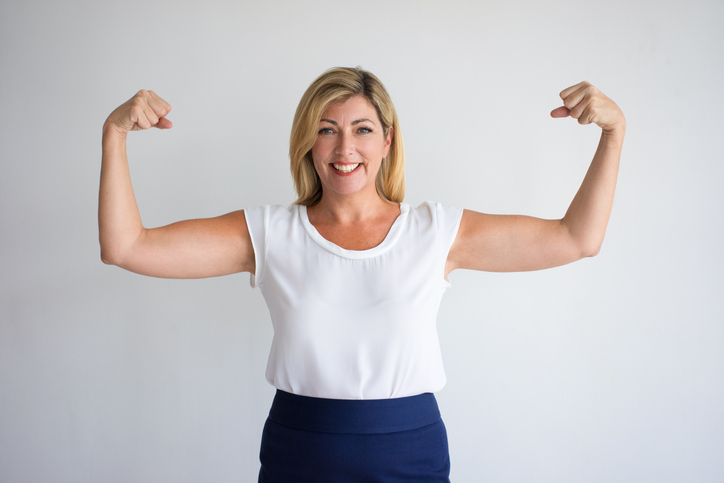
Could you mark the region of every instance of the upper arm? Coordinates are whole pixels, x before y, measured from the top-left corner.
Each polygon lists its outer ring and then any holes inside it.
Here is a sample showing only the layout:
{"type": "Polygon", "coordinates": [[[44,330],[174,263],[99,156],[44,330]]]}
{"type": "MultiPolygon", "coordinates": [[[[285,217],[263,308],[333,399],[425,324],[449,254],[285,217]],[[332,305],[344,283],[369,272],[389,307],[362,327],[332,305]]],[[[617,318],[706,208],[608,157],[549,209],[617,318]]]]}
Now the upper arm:
{"type": "Polygon", "coordinates": [[[575,241],[562,220],[550,220],[518,215],[489,215],[468,210],[464,210],[457,235],[448,255],[446,266],[446,274],[458,268],[487,271],[505,272],[538,270],[563,265],[587,256],[575,241]]]}
{"type": "Polygon", "coordinates": [[[142,230],[138,237],[124,253],[116,255],[108,262],[134,272],[155,277],[172,278],[201,278],[217,276],[246,271],[253,272],[255,267],[254,252],[243,209],[214,218],[187,220],[156,228],[142,230]]]}

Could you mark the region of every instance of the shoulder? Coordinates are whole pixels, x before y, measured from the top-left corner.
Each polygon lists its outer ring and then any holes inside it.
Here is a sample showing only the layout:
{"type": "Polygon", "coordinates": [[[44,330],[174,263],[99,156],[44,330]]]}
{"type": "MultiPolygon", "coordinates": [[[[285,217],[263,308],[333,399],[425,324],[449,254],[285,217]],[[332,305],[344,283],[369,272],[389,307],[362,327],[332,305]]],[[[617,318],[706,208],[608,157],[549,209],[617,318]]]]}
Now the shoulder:
{"type": "Polygon", "coordinates": [[[442,252],[446,254],[456,237],[460,224],[463,213],[461,208],[450,206],[445,206],[441,203],[430,201],[426,201],[414,208],[410,208],[409,213],[409,229],[418,240],[426,237],[434,241],[437,246],[441,247],[442,252]]]}
{"type": "Polygon", "coordinates": [[[268,227],[270,223],[288,222],[298,215],[299,206],[293,205],[288,207],[279,205],[265,205],[243,209],[247,224],[251,232],[263,227],[268,227]]]}
{"type": "Polygon", "coordinates": [[[452,206],[446,206],[438,202],[426,201],[414,208],[410,208],[410,216],[414,219],[421,221],[425,220],[435,225],[439,228],[452,227],[456,229],[459,225],[463,214],[463,209],[452,206]]]}
{"type": "Polygon", "coordinates": [[[263,206],[250,207],[243,210],[247,218],[266,218],[270,217],[277,218],[290,216],[298,211],[298,205],[292,205],[288,207],[280,205],[261,205],[263,206]]]}

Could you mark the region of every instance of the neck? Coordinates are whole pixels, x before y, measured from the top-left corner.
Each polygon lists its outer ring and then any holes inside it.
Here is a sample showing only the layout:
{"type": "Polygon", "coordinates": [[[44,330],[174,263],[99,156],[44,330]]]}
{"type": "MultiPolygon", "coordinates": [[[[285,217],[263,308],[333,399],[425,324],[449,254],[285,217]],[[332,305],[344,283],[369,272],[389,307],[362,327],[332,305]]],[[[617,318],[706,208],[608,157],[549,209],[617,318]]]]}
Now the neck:
{"type": "Polygon", "coordinates": [[[392,210],[399,210],[399,204],[386,201],[379,196],[375,191],[373,196],[366,195],[359,193],[352,195],[323,194],[321,201],[308,209],[308,213],[312,214],[316,219],[320,221],[344,224],[349,224],[380,217],[392,210]]]}

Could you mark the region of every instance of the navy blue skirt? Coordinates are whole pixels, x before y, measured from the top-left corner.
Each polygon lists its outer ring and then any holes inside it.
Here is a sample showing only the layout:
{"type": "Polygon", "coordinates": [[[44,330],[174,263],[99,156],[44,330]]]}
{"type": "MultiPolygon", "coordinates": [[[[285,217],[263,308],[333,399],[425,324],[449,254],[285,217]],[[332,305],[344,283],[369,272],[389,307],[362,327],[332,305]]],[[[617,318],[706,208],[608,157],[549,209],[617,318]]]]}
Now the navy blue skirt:
{"type": "Polygon", "coordinates": [[[382,400],[339,400],[315,398],[294,395],[278,390],[263,431],[260,455],[261,465],[259,483],[332,482],[422,482],[449,483],[450,464],[446,431],[433,394],[382,400]]]}

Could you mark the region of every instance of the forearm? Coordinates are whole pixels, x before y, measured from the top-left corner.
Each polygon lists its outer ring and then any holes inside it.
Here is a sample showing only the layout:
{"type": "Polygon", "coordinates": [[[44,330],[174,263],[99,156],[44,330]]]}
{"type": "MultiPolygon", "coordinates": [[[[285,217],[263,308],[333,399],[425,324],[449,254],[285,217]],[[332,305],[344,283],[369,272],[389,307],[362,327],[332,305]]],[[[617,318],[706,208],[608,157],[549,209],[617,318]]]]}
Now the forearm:
{"type": "Polygon", "coordinates": [[[106,263],[117,264],[125,252],[141,234],[143,227],[132,187],[126,149],[126,135],[118,133],[106,123],[103,130],[102,161],[100,185],[98,218],[99,226],[99,238],[101,249],[101,258],[106,263]]]}
{"type": "Polygon", "coordinates": [[[582,256],[593,256],[597,254],[602,244],[612,208],[622,146],[626,127],[623,121],[615,129],[603,130],[597,150],[582,184],[562,220],[573,241],[579,248],[582,256]]]}

